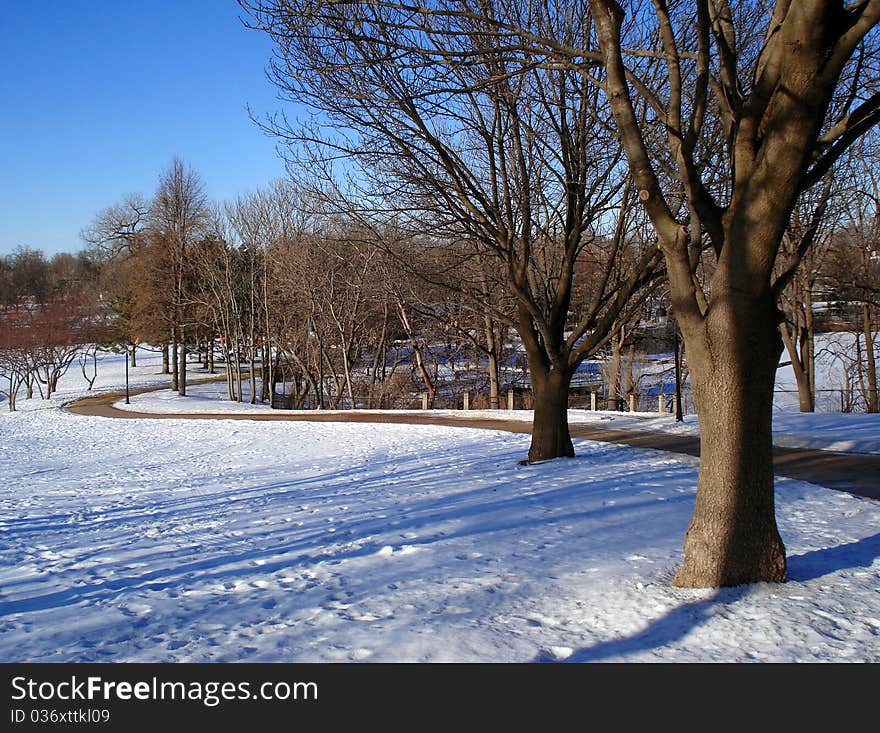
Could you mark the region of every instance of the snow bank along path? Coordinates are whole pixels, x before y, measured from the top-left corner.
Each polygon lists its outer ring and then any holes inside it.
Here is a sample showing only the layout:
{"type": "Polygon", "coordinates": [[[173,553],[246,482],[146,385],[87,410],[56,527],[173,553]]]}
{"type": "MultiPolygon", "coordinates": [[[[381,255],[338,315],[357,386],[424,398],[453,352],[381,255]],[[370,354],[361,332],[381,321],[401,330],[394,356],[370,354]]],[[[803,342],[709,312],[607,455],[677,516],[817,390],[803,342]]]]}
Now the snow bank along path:
{"type": "MultiPolygon", "coordinates": [[[[130,409],[117,409],[112,403],[119,401],[123,393],[111,392],[76,400],[65,406],[69,411],[80,415],[129,419],[238,419],[268,421],[348,422],[363,423],[428,425],[474,428],[520,433],[530,433],[531,422],[515,419],[506,419],[502,410],[497,417],[487,417],[481,412],[479,418],[452,411],[261,411],[211,413],[141,412],[130,409]]],[[[774,470],[777,475],[801,480],[880,501],[880,455],[844,453],[815,449],[774,446],[774,470]]],[[[697,456],[701,453],[699,437],[694,435],[604,428],[589,424],[571,422],[569,428],[572,437],[697,456]]],[[[168,387],[133,389],[130,394],[139,394],[168,387]]]]}

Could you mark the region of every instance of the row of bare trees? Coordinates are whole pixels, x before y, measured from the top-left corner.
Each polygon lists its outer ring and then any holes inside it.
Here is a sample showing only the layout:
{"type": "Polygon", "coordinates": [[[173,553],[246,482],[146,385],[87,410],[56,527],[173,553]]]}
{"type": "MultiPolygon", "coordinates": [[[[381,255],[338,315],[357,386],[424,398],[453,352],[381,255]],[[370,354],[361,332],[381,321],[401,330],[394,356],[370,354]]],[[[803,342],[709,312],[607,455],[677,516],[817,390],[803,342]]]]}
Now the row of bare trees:
{"type": "Polygon", "coordinates": [[[329,211],[299,184],[280,181],[221,205],[201,207],[198,222],[185,237],[173,232],[165,193],[174,181],[190,180],[189,190],[203,190],[197,175],[175,160],[161,182],[154,202],[135,196],[100,213],[84,235],[103,260],[102,283],[120,341],[165,343],[173,388],[186,394],[185,353],[197,348],[205,355],[205,368],[213,372],[213,354],[219,353],[226,366],[229,399],[271,400],[281,382],[292,406],[338,407],[341,401],[368,406],[403,404],[415,388],[436,397],[441,363],[475,370],[467,385],[481,391],[485,382],[489,405],[498,406],[500,364],[506,347],[506,326],[476,309],[466,298],[452,298],[461,270],[450,246],[435,248],[445,256],[443,287],[418,279],[404,260],[423,256],[417,242],[369,229],[353,217],[329,211]]]}
{"type": "Polygon", "coordinates": [[[96,263],[83,256],[59,254],[48,260],[41,251],[21,248],[9,256],[0,258],[0,394],[5,397],[10,411],[15,411],[20,390],[30,399],[37,394],[48,400],[56,390],[58,381],[78,358],[82,360],[85,375],[89,374],[88,358],[108,337],[107,324],[96,297],[99,268],[96,263]]]}

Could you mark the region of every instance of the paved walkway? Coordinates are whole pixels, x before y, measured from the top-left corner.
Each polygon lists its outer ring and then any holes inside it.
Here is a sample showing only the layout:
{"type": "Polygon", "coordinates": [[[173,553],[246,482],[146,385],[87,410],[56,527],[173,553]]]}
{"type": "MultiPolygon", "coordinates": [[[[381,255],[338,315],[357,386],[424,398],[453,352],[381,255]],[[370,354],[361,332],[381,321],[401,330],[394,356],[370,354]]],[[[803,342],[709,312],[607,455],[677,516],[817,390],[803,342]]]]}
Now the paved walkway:
{"type": "MultiPolygon", "coordinates": [[[[474,418],[437,415],[430,412],[420,413],[373,412],[295,413],[276,411],[264,413],[144,413],[114,408],[112,404],[124,397],[124,392],[112,392],[83,398],[67,405],[67,410],[75,414],[127,419],[222,419],[380,423],[421,424],[488,429],[522,433],[530,433],[531,423],[517,420],[474,418]]],[[[774,467],[777,475],[798,479],[880,501],[880,456],[874,455],[840,453],[821,450],[774,447],[774,467]]],[[[699,456],[700,444],[698,437],[610,429],[582,424],[571,424],[570,429],[571,437],[623,444],[631,446],[699,456]]],[[[168,388],[163,386],[130,390],[130,395],[168,388]]]]}

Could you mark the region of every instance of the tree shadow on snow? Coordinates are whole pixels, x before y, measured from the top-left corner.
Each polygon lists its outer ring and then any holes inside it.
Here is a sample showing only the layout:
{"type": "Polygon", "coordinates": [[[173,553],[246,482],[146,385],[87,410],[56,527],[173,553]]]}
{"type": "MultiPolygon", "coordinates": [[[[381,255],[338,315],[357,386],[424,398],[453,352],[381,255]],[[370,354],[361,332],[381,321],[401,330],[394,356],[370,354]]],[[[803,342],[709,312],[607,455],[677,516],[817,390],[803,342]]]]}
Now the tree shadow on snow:
{"type": "Polygon", "coordinates": [[[801,582],[816,579],[839,570],[860,567],[870,567],[876,558],[880,557],[880,533],[848,543],[810,551],[800,555],[796,555],[788,557],[788,580],[801,582]]]}
{"type": "MultiPolygon", "coordinates": [[[[564,661],[569,662],[599,662],[610,658],[621,657],[629,654],[661,648],[681,639],[721,610],[748,595],[752,589],[748,584],[731,588],[723,588],[716,591],[710,597],[685,603],[674,608],[659,618],[653,621],[642,631],[632,636],[605,641],[576,651],[564,661]]],[[[539,662],[553,661],[542,654],[532,661],[539,662]]]]}
{"type": "MultiPolygon", "coordinates": [[[[605,641],[577,651],[564,661],[569,662],[595,662],[660,648],[679,640],[720,611],[748,595],[753,586],[743,585],[738,587],[717,589],[711,597],[682,604],[652,622],[642,631],[632,636],[605,641]]],[[[876,558],[880,557],[880,533],[856,541],[832,547],[814,550],[800,555],[789,556],[787,562],[787,581],[802,582],[816,579],[837,571],[860,567],[871,567],[876,558]]],[[[532,661],[538,662],[556,661],[544,652],[532,661]]]]}

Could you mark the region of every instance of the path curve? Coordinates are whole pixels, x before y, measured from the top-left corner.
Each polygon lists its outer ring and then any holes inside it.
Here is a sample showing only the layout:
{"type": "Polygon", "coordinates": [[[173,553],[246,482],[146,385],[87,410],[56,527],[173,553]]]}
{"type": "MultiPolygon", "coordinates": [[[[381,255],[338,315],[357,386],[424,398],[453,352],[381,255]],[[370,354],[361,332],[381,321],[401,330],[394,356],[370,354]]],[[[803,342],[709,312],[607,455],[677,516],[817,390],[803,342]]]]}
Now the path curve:
{"type": "MultiPolygon", "coordinates": [[[[113,391],[78,399],[64,406],[69,412],[80,415],[127,419],[169,419],[344,422],[414,424],[477,428],[529,434],[531,423],[515,420],[459,417],[426,413],[367,412],[345,411],[307,413],[278,411],[263,413],[148,413],[117,409],[112,405],[125,396],[125,391],[113,391]]],[[[805,481],[871,499],[880,500],[880,456],[842,453],[822,450],[785,448],[774,445],[774,472],[778,475],[805,481]]],[[[603,428],[581,424],[572,424],[569,429],[572,437],[697,456],[701,453],[699,437],[603,428]]],[[[169,388],[165,385],[130,390],[131,395],[169,388]]]]}

